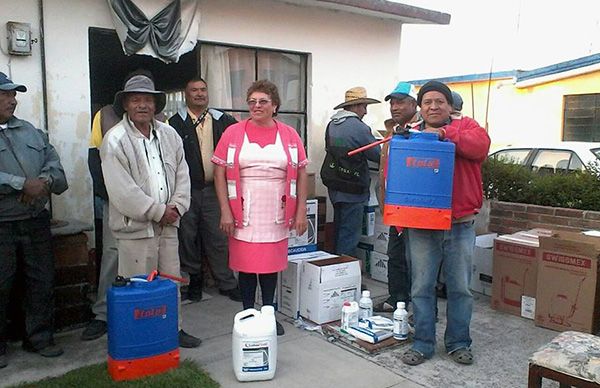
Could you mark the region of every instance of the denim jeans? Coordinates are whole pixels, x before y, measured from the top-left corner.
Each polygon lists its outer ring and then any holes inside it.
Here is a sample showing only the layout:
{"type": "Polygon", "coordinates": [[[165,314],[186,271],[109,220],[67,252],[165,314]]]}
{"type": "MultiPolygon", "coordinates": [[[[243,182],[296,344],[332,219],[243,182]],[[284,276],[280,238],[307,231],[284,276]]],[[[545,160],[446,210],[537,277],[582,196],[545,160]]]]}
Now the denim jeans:
{"type": "Polygon", "coordinates": [[[355,257],[357,246],[361,235],[364,209],[365,203],[363,202],[355,203],[339,202],[333,204],[334,210],[335,238],[335,253],[338,255],[347,255],[355,257]]]}
{"type": "Polygon", "coordinates": [[[37,217],[24,220],[0,222],[0,354],[4,353],[6,346],[6,332],[7,310],[10,292],[18,265],[25,273],[25,297],[24,301],[26,338],[23,340],[36,349],[41,349],[53,343],[53,301],[54,279],[54,257],[51,244],[50,221],[48,212],[44,210],[37,217]]]}
{"type": "Polygon", "coordinates": [[[469,331],[473,305],[473,298],[470,290],[471,266],[475,240],[474,221],[453,224],[451,229],[447,231],[442,231],[415,229],[408,229],[409,240],[408,244],[412,269],[412,286],[411,290],[414,316],[415,330],[413,349],[421,353],[427,358],[432,357],[435,352],[436,336],[435,332],[436,316],[436,285],[440,264],[445,277],[447,288],[447,323],[444,339],[446,351],[450,353],[461,348],[469,348],[472,342],[469,331]]]}
{"type": "Polygon", "coordinates": [[[385,301],[395,307],[397,302],[401,301],[405,303],[407,308],[410,300],[411,280],[409,260],[407,253],[407,233],[403,232],[399,235],[396,227],[391,226],[389,230],[389,240],[387,249],[388,261],[388,290],[390,297],[385,301]]]}

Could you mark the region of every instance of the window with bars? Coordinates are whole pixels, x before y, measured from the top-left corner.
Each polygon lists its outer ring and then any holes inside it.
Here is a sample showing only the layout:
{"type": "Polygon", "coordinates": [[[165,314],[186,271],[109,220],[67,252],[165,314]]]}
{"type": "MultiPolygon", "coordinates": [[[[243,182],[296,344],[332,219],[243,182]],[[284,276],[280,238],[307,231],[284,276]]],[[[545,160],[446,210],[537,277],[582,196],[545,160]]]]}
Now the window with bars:
{"type": "MultiPolygon", "coordinates": [[[[272,82],[277,86],[281,101],[281,105],[278,110],[277,119],[295,128],[306,146],[307,132],[306,92],[307,88],[306,74],[307,62],[307,54],[258,48],[233,46],[200,42],[198,53],[199,73],[208,83],[210,106],[229,113],[239,120],[247,118],[249,114],[246,98],[246,91],[253,82],[260,79],[266,79],[272,82]]],[[[180,90],[168,93],[166,111],[175,113],[176,107],[184,101],[184,93],[180,90]]]]}
{"type": "Polygon", "coordinates": [[[564,106],[563,141],[579,141],[596,142],[600,141],[600,93],[595,94],[568,95],[564,96],[564,106]]]}

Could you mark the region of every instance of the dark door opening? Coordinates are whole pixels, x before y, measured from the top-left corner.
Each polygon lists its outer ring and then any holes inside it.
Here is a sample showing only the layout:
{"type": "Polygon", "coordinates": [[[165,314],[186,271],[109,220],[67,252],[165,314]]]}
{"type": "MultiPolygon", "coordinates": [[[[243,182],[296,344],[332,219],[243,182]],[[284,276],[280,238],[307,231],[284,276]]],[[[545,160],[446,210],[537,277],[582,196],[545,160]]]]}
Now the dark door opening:
{"type": "Polygon", "coordinates": [[[115,30],[100,28],[89,28],[89,59],[90,81],[91,109],[92,115],[104,105],[112,103],[115,93],[122,89],[124,78],[131,72],[138,69],[145,69],[151,71],[154,77],[156,89],[166,91],[171,91],[185,87],[185,81],[198,73],[198,46],[193,50],[181,56],[178,63],[167,64],[156,58],[146,55],[135,55],[129,56],[125,55],[115,30]]]}

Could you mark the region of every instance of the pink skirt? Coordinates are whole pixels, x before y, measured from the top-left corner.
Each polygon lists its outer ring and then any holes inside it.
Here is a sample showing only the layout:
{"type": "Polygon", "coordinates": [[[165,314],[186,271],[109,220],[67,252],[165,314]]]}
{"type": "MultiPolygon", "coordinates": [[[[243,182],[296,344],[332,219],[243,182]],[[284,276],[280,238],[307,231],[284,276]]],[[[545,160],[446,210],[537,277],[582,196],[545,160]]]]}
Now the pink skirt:
{"type": "Polygon", "coordinates": [[[287,268],[288,244],[288,240],[286,239],[276,242],[268,242],[262,243],[241,241],[231,237],[229,239],[229,266],[232,270],[240,272],[262,274],[280,272],[287,268]]]}

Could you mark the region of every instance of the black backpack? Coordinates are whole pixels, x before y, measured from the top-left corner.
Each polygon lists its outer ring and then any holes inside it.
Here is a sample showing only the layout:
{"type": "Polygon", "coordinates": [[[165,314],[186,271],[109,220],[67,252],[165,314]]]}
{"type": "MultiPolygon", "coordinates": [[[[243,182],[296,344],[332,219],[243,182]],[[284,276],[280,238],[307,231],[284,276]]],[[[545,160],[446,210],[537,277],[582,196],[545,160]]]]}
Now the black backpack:
{"type": "Polygon", "coordinates": [[[366,157],[361,152],[350,157],[346,154],[353,149],[346,146],[334,146],[330,144],[329,133],[329,124],[325,132],[326,148],[326,155],[320,171],[320,175],[323,183],[329,189],[342,192],[354,194],[362,194],[368,192],[370,179],[368,170],[366,157]]]}

